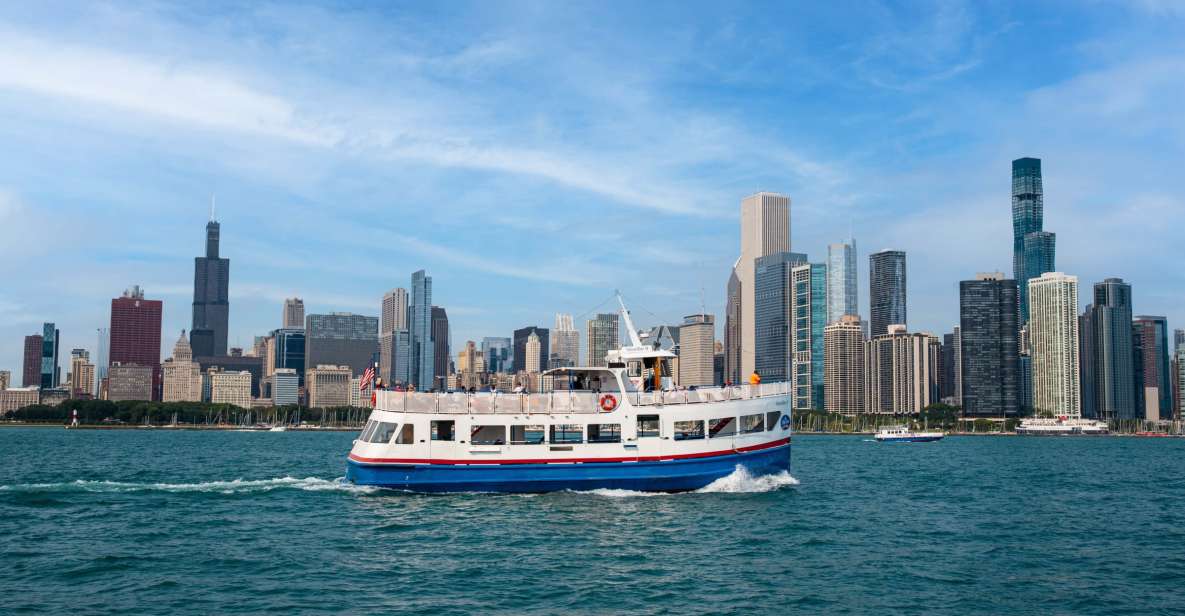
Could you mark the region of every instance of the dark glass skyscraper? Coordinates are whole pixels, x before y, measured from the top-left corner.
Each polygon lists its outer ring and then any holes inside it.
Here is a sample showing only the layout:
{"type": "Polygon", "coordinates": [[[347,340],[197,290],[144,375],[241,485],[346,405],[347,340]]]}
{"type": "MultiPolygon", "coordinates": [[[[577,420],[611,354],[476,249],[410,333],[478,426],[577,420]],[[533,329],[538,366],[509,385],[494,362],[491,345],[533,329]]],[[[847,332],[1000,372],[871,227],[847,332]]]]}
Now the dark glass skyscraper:
{"type": "Polygon", "coordinates": [[[423,391],[433,387],[435,367],[434,353],[435,349],[432,339],[432,279],[423,269],[413,273],[411,279],[411,298],[409,306],[410,382],[423,391]]]}
{"type": "Polygon", "coordinates": [[[225,356],[227,352],[229,306],[228,297],[229,273],[229,259],[219,257],[220,227],[218,222],[212,219],[206,226],[206,256],[195,258],[193,310],[190,340],[194,356],[225,356]]]}
{"type": "Polygon", "coordinates": [[[960,282],[960,326],[962,402],[964,413],[969,416],[1006,416],[1018,414],[1020,406],[1020,377],[1017,316],[1017,286],[1015,280],[1004,279],[1003,274],[981,275],[977,279],[960,282]]]}
{"type": "Polygon", "coordinates": [[[40,373],[40,387],[44,389],[57,388],[60,382],[59,348],[60,342],[59,332],[54,323],[43,323],[42,346],[40,373]]]}
{"type": "MultiPolygon", "coordinates": [[[[792,353],[794,300],[793,269],[808,262],[805,254],[789,252],[778,252],[756,258],[754,273],[754,369],[760,376],[763,382],[789,382],[793,373],[792,353]]],[[[741,375],[740,383],[748,380],[748,375],[741,375]]],[[[805,315],[807,322],[809,327],[809,315],[805,315]]]]}
{"type": "Polygon", "coordinates": [[[1143,385],[1143,407],[1141,416],[1146,419],[1170,420],[1172,416],[1172,397],[1168,343],[1167,319],[1162,316],[1136,316],[1133,323],[1133,335],[1140,339],[1134,346],[1141,351],[1139,358],[1142,362],[1142,379],[1137,378],[1143,385]]]}
{"type": "Polygon", "coordinates": [[[526,359],[526,345],[529,337],[533,333],[538,337],[540,344],[540,356],[543,369],[546,369],[546,358],[550,357],[550,329],[534,326],[528,326],[513,331],[513,363],[515,372],[527,370],[526,359]]]}
{"type": "Polygon", "coordinates": [[[906,255],[904,251],[892,250],[883,250],[870,255],[870,336],[874,337],[888,333],[888,326],[896,324],[907,325],[907,296],[906,255]]]}
{"type": "Polygon", "coordinates": [[[1012,210],[1014,237],[1014,276],[1019,288],[1020,324],[1028,323],[1028,280],[1055,270],[1055,235],[1043,231],[1043,185],[1040,159],[1026,157],[1012,161],[1012,210]]]}
{"type": "Polygon", "coordinates": [[[285,368],[295,370],[298,376],[298,384],[303,387],[305,368],[305,330],[302,323],[302,328],[283,328],[272,331],[272,335],[274,339],[274,364],[272,368],[285,368]]]}
{"type": "Polygon", "coordinates": [[[43,348],[43,337],[39,334],[35,334],[24,337],[24,349],[22,383],[22,387],[40,387],[41,383],[41,356],[43,348]]]}
{"type": "Polygon", "coordinates": [[[1134,367],[1131,286],[1118,278],[1109,278],[1094,285],[1091,305],[1087,306],[1080,322],[1081,349],[1080,354],[1083,396],[1083,417],[1095,419],[1132,419],[1137,418],[1134,367]]]}
{"type": "Polygon", "coordinates": [[[433,387],[442,391],[447,385],[447,379],[449,371],[449,364],[451,357],[449,341],[449,323],[446,311],[443,307],[433,306],[431,314],[432,318],[433,364],[433,387]]]}
{"type": "Polygon", "coordinates": [[[353,376],[359,376],[371,364],[373,356],[378,352],[378,334],[379,318],[348,313],[332,313],[306,315],[305,340],[305,369],[312,369],[320,365],[350,366],[353,376]]]}

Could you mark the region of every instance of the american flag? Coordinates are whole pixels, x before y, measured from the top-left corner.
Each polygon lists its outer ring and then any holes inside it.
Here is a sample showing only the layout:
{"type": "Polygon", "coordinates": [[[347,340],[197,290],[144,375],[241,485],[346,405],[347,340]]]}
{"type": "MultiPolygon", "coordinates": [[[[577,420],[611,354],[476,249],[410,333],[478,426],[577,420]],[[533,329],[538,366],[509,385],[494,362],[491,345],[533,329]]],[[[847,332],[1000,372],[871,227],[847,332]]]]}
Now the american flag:
{"type": "Polygon", "coordinates": [[[368,366],[367,368],[361,376],[360,385],[360,389],[365,390],[373,381],[375,376],[375,372],[373,366],[368,366]]]}

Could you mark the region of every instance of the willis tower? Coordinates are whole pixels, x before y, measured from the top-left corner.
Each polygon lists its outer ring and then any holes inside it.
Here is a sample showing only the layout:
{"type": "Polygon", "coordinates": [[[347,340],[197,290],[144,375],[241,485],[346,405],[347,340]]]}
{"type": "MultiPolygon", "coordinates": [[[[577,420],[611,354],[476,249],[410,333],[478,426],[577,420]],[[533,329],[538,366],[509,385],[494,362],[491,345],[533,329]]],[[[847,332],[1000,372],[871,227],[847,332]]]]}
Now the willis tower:
{"type": "Polygon", "coordinates": [[[206,256],[195,258],[193,314],[190,342],[194,357],[226,356],[227,351],[229,303],[228,299],[229,259],[219,257],[220,224],[214,219],[212,210],[210,222],[206,226],[206,256]]]}

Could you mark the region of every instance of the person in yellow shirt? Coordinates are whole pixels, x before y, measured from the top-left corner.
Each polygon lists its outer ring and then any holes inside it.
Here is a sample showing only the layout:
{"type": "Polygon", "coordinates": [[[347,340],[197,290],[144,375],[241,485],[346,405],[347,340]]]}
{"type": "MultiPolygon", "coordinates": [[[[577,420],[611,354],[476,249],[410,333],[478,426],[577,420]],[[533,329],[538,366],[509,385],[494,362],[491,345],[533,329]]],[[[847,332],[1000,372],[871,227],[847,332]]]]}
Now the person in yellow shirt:
{"type": "Polygon", "coordinates": [[[749,384],[754,386],[760,384],[761,378],[759,374],[755,371],[749,376],[749,384]]]}

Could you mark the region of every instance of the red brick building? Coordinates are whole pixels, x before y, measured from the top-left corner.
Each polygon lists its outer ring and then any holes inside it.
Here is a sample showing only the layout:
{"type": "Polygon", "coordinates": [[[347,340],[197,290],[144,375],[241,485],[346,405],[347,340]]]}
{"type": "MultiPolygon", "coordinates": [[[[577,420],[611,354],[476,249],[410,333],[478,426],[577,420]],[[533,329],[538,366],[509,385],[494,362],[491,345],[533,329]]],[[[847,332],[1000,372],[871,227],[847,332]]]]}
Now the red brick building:
{"type": "Polygon", "coordinates": [[[161,368],[160,361],[162,314],[163,304],[160,300],[145,300],[142,291],[137,285],[124,292],[124,296],[111,300],[110,340],[109,359],[110,365],[120,364],[125,365],[132,364],[153,368],[152,400],[159,400],[161,389],[161,368]]]}
{"type": "Polygon", "coordinates": [[[24,337],[24,344],[22,387],[39,387],[41,383],[41,359],[43,343],[43,335],[35,334],[24,337]]]}

